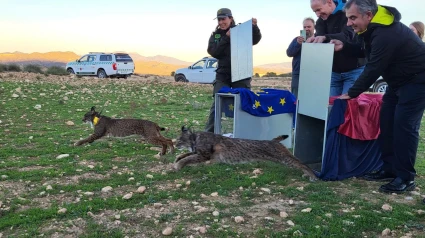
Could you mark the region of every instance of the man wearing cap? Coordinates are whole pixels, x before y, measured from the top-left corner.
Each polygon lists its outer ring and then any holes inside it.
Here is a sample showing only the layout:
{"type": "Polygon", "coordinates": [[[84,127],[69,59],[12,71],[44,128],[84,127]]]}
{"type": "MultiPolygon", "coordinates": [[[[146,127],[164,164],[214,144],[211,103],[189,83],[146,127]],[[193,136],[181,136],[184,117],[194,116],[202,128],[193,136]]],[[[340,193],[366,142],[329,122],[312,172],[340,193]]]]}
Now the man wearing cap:
{"type": "MultiPolygon", "coordinates": [[[[316,33],[315,37],[312,37],[305,42],[310,43],[328,43],[330,40],[335,39],[343,41],[348,40],[353,38],[354,34],[353,30],[347,26],[347,18],[342,10],[345,4],[346,0],[311,0],[311,7],[318,17],[316,24],[316,33]]],[[[362,57],[361,59],[350,55],[347,55],[343,52],[334,52],[330,90],[330,96],[338,96],[347,93],[348,89],[353,85],[364,68],[365,61],[362,57]]]]}
{"type": "MultiPolygon", "coordinates": [[[[232,88],[251,88],[251,77],[235,82],[231,82],[231,59],[230,32],[230,28],[236,26],[231,10],[227,8],[222,8],[217,11],[217,18],[218,24],[215,30],[210,36],[207,51],[210,55],[218,60],[218,66],[216,72],[216,77],[213,86],[213,97],[222,87],[226,86],[232,88]]],[[[208,120],[205,129],[206,132],[214,132],[215,104],[214,100],[213,102],[210,111],[208,120]]],[[[262,36],[258,27],[256,18],[252,18],[253,44],[254,46],[261,40],[262,36]]]]}

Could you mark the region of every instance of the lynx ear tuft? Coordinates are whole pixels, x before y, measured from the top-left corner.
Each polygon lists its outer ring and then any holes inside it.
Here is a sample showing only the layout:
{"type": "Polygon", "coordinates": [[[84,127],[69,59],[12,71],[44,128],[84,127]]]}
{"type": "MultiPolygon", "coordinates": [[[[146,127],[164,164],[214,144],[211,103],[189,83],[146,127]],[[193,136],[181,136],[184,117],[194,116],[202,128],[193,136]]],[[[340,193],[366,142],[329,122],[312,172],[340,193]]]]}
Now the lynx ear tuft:
{"type": "Polygon", "coordinates": [[[188,130],[186,126],[182,126],[181,130],[183,131],[181,132],[187,132],[188,130]]]}

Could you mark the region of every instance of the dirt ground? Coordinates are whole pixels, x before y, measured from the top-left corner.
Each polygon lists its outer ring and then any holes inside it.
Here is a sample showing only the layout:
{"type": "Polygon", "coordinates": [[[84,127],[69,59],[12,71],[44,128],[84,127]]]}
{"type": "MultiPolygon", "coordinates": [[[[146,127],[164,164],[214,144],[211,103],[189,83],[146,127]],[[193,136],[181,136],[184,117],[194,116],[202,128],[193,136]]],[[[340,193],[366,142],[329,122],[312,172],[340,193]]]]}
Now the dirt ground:
{"type": "MultiPolygon", "coordinates": [[[[92,83],[98,83],[103,80],[96,77],[90,77],[86,76],[82,77],[78,77],[74,75],[70,76],[57,76],[51,75],[47,76],[38,74],[30,73],[0,73],[0,80],[11,81],[34,82],[32,81],[54,82],[58,83],[65,82],[70,83],[74,85],[92,83]]],[[[178,84],[185,84],[175,82],[174,77],[170,76],[144,75],[134,75],[129,78],[125,79],[106,79],[109,80],[116,80],[123,84],[128,83],[135,83],[142,82],[140,83],[153,82],[165,83],[178,84]]],[[[252,87],[262,87],[283,88],[290,89],[291,77],[281,77],[259,78],[254,77],[252,81],[252,87]]],[[[199,84],[191,83],[190,86],[211,86],[211,84],[199,84]]]]}

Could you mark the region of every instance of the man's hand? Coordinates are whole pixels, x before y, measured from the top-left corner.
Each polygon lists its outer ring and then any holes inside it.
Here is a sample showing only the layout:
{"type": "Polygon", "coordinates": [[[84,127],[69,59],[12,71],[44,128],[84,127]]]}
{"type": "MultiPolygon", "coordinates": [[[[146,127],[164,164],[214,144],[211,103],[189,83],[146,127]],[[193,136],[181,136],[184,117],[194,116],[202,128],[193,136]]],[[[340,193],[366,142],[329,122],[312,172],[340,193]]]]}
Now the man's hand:
{"type": "Polygon", "coordinates": [[[257,25],[257,19],[256,18],[252,18],[252,23],[253,25],[257,25]]]}
{"type": "Polygon", "coordinates": [[[326,37],[324,36],[316,36],[313,42],[314,43],[323,43],[326,39],[326,37]]]}
{"type": "Polygon", "coordinates": [[[226,33],[227,36],[230,37],[230,28],[226,33]]]}
{"type": "Polygon", "coordinates": [[[311,37],[307,39],[306,42],[307,43],[312,43],[315,39],[315,37],[311,37]]]}
{"type": "Polygon", "coordinates": [[[330,43],[333,44],[334,44],[334,50],[337,51],[341,51],[343,49],[343,45],[344,45],[342,41],[338,40],[331,40],[330,43]]]}
{"type": "Polygon", "coordinates": [[[326,39],[326,37],[324,36],[315,36],[317,37],[312,37],[308,38],[306,42],[309,43],[323,43],[326,39]]]}
{"type": "Polygon", "coordinates": [[[297,43],[301,45],[304,41],[304,38],[302,36],[298,36],[300,37],[297,37],[297,43]]]}
{"type": "Polygon", "coordinates": [[[342,95],[337,99],[342,99],[347,100],[351,99],[351,98],[348,94],[344,94],[342,95]]]}

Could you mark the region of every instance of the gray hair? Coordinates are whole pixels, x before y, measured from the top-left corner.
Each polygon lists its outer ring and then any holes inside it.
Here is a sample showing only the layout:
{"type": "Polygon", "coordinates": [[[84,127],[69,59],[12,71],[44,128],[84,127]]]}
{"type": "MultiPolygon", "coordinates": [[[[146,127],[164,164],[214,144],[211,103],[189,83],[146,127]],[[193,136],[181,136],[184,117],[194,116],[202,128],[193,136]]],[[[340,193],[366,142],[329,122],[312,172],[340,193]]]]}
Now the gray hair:
{"type": "Polygon", "coordinates": [[[316,1],[320,1],[324,4],[328,3],[327,2],[327,0],[311,0],[310,2],[312,3],[316,1]]]}
{"type": "Polygon", "coordinates": [[[378,5],[376,1],[377,0],[349,0],[345,5],[343,10],[345,11],[350,8],[351,8],[354,3],[358,8],[359,13],[362,15],[365,15],[369,10],[374,15],[377,13],[378,9],[378,5]]]}

